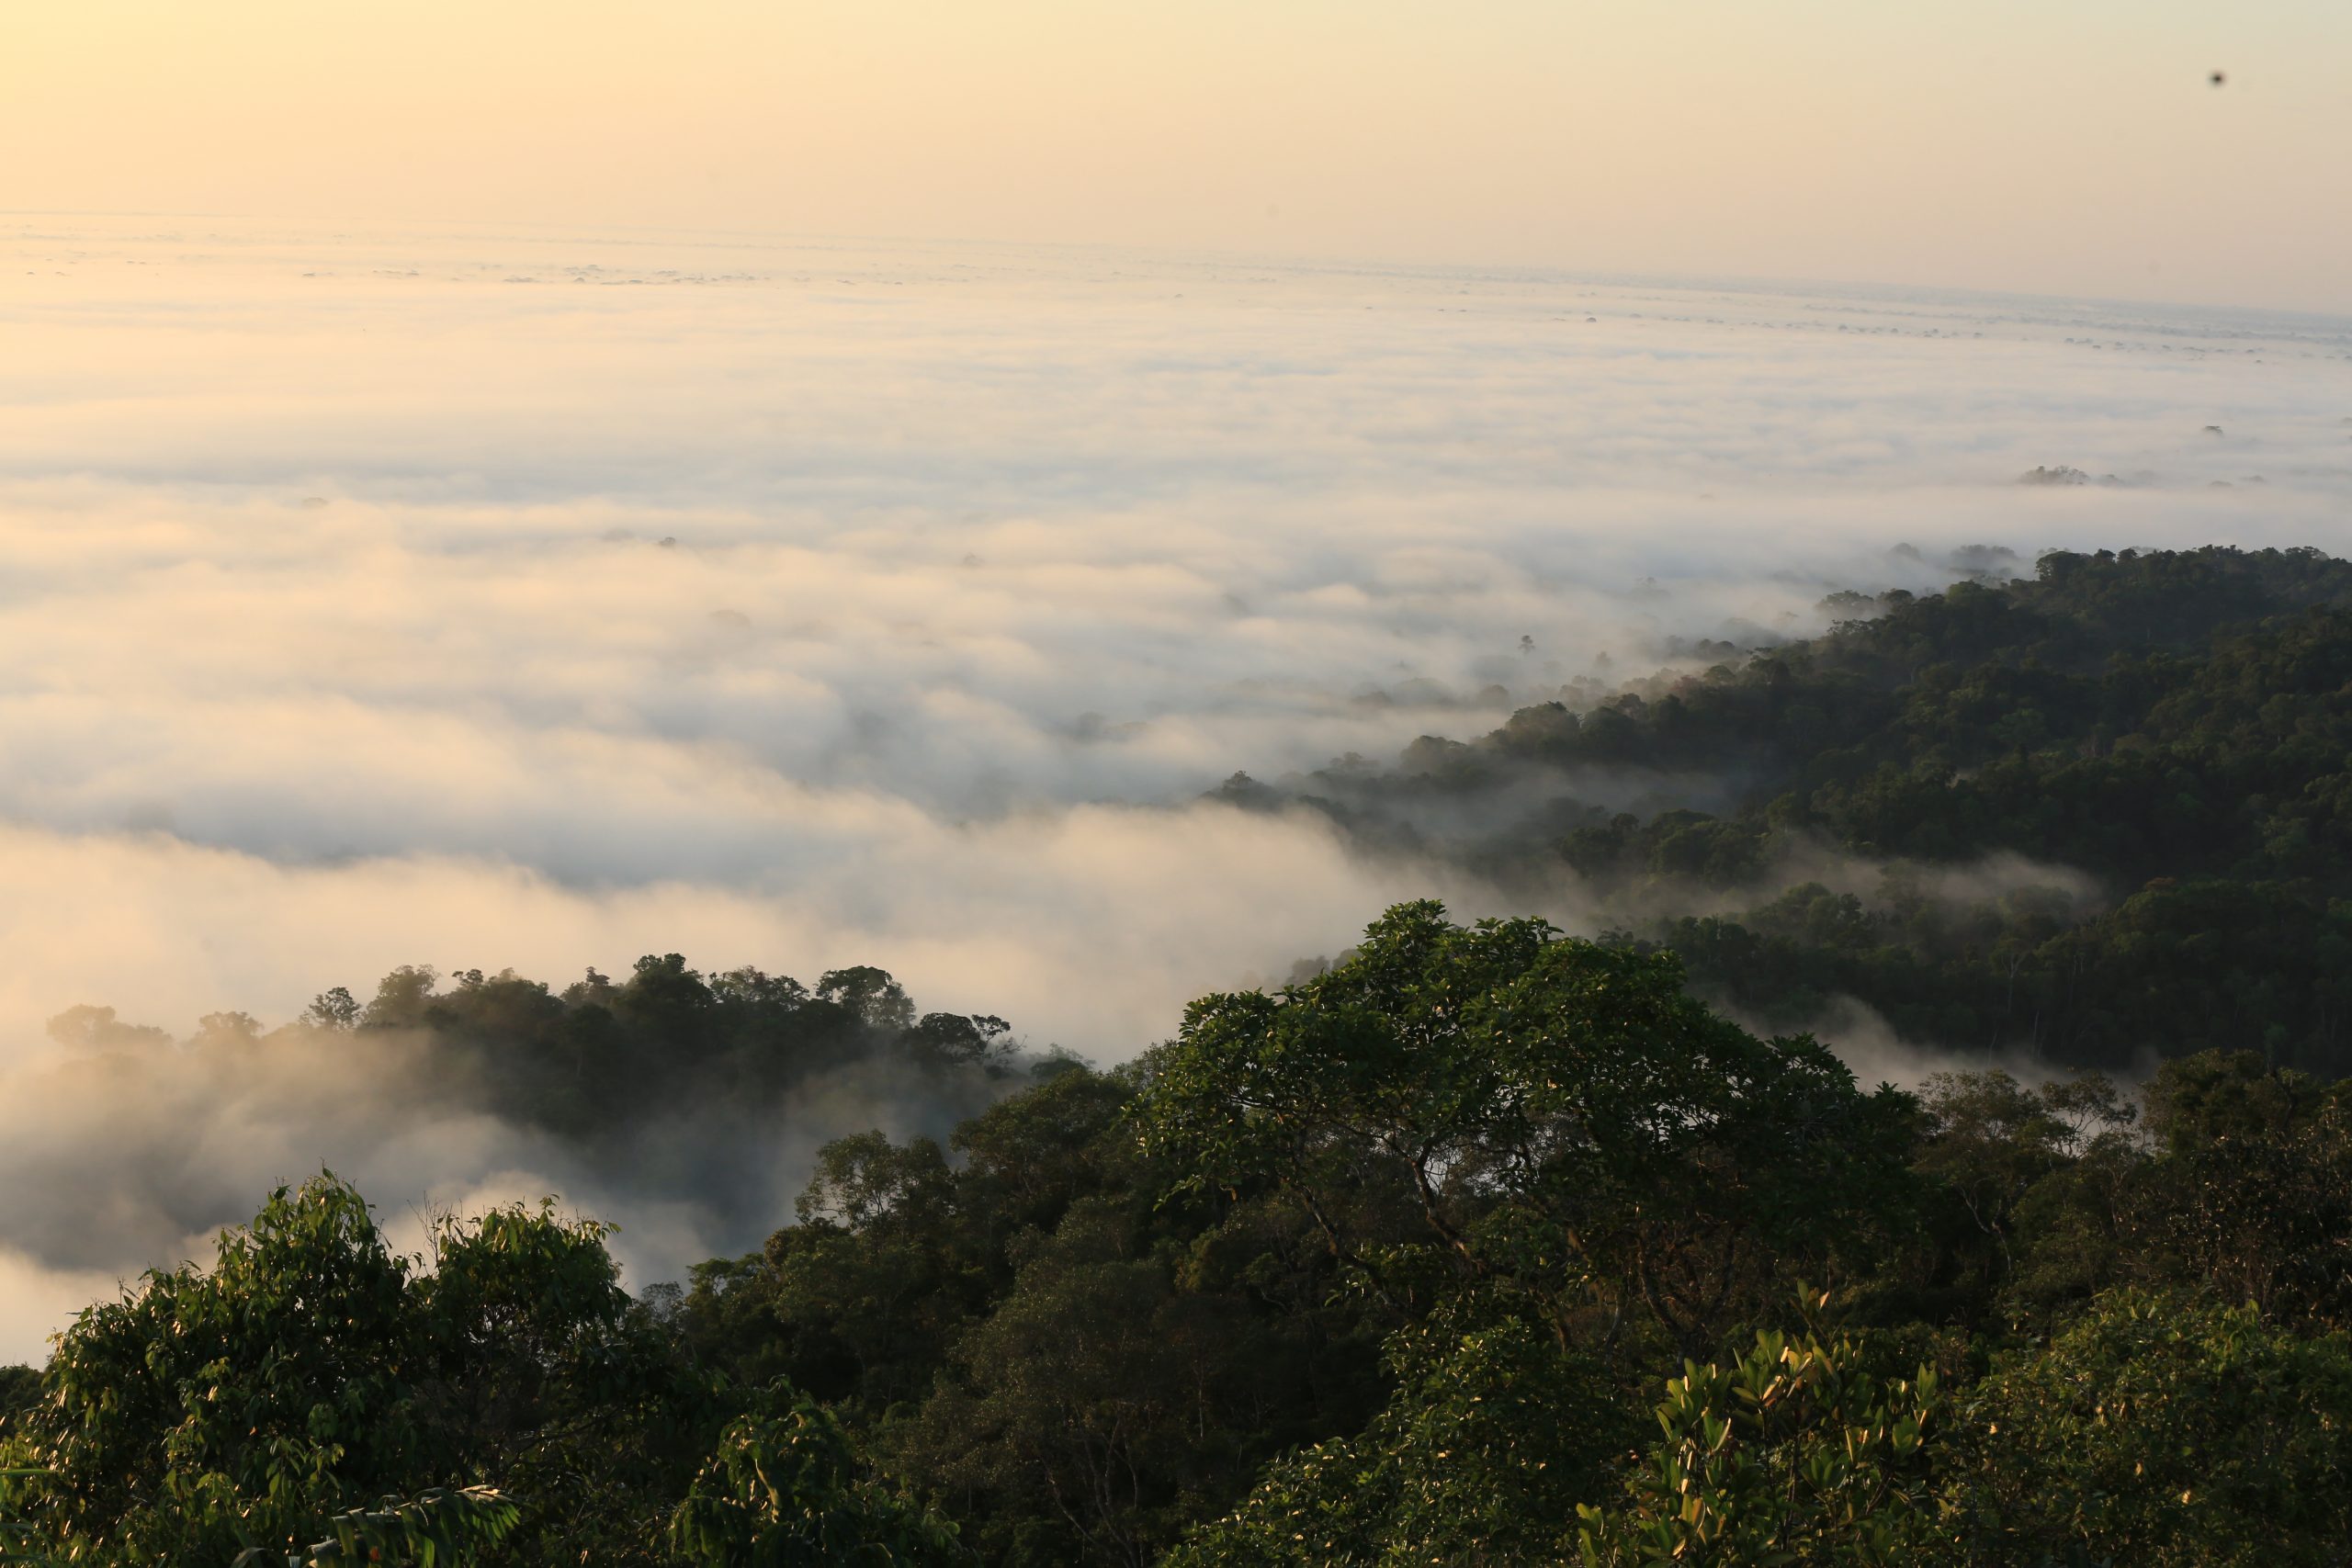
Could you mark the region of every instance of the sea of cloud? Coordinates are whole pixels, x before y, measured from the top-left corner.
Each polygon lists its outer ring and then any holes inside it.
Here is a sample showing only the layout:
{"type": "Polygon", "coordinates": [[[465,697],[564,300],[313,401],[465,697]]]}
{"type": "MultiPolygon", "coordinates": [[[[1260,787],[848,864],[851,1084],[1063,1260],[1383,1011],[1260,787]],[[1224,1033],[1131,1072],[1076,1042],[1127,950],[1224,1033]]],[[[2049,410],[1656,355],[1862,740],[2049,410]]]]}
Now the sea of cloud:
{"type": "MultiPolygon", "coordinates": [[[[84,1001],[180,1032],[220,1008],[282,1021],[332,984],[362,993],[395,964],[515,969],[558,982],[653,951],[803,976],[854,962],[889,967],[925,1006],[1003,1014],[1029,1040],[1119,1060],[1168,1033],[1185,998],[1336,950],[1387,901],[1430,892],[1488,913],[1498,896],[1433,867],[1363,861],[1316,818],[1253,816],[1198,799],[1236,769],[1271,777],[1352,751],[1385,760],[1419,734],[1475,735],[1577,677],[1655,668],[1681,638],[1766,639],[1817,630],[1826,590],[1937,587],[1962,548],[2332,543],[2352,500],[2352,321],[2072,302],[936,245],[21,217],[0,221],[0,1157],[21,1206],[58,1163],[60,1062],[42,1021],[84,1001]],[[2117,484],[2019,485],[2022,471],[2061,465],[2117,484]]],[[[234,1218],[264,1182],[337,1160],[369,1170],[388,1204],[529,1189],[551,1168],[492,1130],[442,1139],[340,1121],[310,1135],[199,1144],[234,1218]]],[[[34,1227],[0,1228],[0,1357],[96,1277],[172,1253],[153,1223],[91,1215],[120,1245],[66,1258],[34,1227]]],[[[156,1114],[202,1123],[213,1100],[179,1088],[156,1114]]],[[[1545,911],[1573,922],[1580,901],[1563,885],[1545,911]]]]}

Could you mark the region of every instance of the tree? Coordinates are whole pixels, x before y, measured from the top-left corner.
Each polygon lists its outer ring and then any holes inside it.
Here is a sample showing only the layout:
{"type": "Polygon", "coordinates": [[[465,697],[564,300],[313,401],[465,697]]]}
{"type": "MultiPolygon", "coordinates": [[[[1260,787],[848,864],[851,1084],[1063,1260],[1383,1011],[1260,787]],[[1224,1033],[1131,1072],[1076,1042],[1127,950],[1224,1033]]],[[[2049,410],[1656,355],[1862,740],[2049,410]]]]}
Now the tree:
{"type": "Polygon", "coordinates": [[[2340,1327],[2352,1325],[2352,1104],[2336,1083],[2324,1089],[2293,1069],[2264,1070],[2249,1053],[2221,1058],[2210,1054],[2165,1064],[2148,1089],[2152,1127],[2166,1148],[2132,1194],[2142,1278],[2155,1282],[2182,1278],[2209,1282],[2225,1301],[2249,1302],[2281,1316],[2305,1316],[2340,1327]]]}
{"type": "Polygon", "coordinates": [[[729,1425],[673,1515],[670,1535],[674,1551],[700,1568],[781,1568],[831,1564],[880,1568],[927,1568],[967,1562],[951,1528],[918,1505],[883,1487],[859,1465],[840,1423],[803,1397],[780,1415],[746,1415],[729,1425]]]}
{"type": "Polygon", "coordinates": [[[1988,1564],[2036,1560],[2176,1566],[2336,1564],[2352,1532],[2352,1500],[2341,1482],[2352,1461],[2352,1339],[2337,1332],[2301,1340],[2246,1307],[2220,1306],[2181,1293],[2122,1292],[2102,1299],[2043,1349],[2014,1355],[1961,1400],[1951,1427],[1953,1451],[1945,1457],[1947,1499],[1969,1542],[1966,1561],[1988,1564]]]}
{"type": "Polygon", "coordinates": [[[904,1031],[915,1022],[915,1010],[901,986],[886,971],[870,965],[856,965],[822,975],[814,993],[818,999],[844,1007],[869,1027],[891,1032],[904,1031]]]}
{"type": "Polygon", "coordinates": [[[2149,1133],[2171,1153],[2192,1153],[2226,1141],[2278,1136],[2307,1123],[2331,1098],[2325,1085],[2303,1073],[2272,1068],[2257,1052],[2211,1050],[2163,1062],[2146,1089],[2149,1133]]]}
{"type": "Polygon", "coordinates": [[[523,1538],[537,1562],[624,1563],[654,1560],[665,1512],[721,1422],[737,1407],[729,1393],[682,1364],[670,1336],[623,1291],[605,1241],[615,1228],[593,1220],[563,1218],[552,1201],[500,1207],[466,1220],[445,1214],[432,1227],[430,1268],[411,1280],[407,1303],[413,1334],[408,1407],[425,1433],[441,1475],[492,1478],[523,1505],[523,1538]]]}
{"type": "Polygon", "coordinates": [[[1684,995],[1675,959],[1566,939],[1541,919],[1450,924],[1439,904],[1401,904],[1373,925],[1351,961],[1281,994],[1212,995],[1189,1007],[1179,1039],[1151,1055],[1138,1123],[1148,1145],[1190,1163],[1194,1185],[1279,1184],[1316,1219],[1332,1247],[1401,1307],[1425,1308],[1431,1290],[1495,1292],[1521,1300],[1566,1338],[1570,1322],[1595,1301],[1612,1317],[1633,1304],[1687,1348],[1704,1346],[1784,1259],[1826,1261],[1905,1203],[1908,1100],[1890,1089],[1863,1096],[1837,1057],[1808,1038],[1758,1041],[1684,995]],[[1376,1250],[1346,1222],[1342,1206],[1366,1191],[1408,1208],[1422,1223],[1425,1246],[1407,1255],[1376,1250]]]}
{"type": "Polygon", "coordinates": [[[1600,1492],[1606,1461],[1631,1438],[1630,1424],[1617,1410],[1606,1371],[1522,1320],[1465,1330],[1458,1324],[1434,1320],[1401,1328],[1387,1343],[1386,1363],[1396,1391],[1364,1433],[1306,1447],[1269,1464],[1252,1493],[1232,1515],[1199,1529],[1166,1562],[1168,1568],[1399,1568],[1433,1562],[1472,1565],[1559,1561],[1569,1549],[1579,1503],[1600,1492]]]}
{"type": "Polygon", "coordinates": [[[107,1562],[227,1562],[247,1549],[292,1553],[327,1531],[327,1519],[386,1493],[403,1493],[424,1461],[424,1436],[402,1397],[413,1326],[404,1313],[410,1269],[386,1250],[364,1202],[345,1185],[324,1179],[273,1194],[249,1228],[223,1233],[212,1269],[153,1270],[122,1300],[88,1308],[61,1337],[47,1376],[52,1393],[18,1441],[18,1453],[47,1472],[21,1501],[38,1533],[62,1554],[107,1562]]]}
{"type": "MultiPolygon", "coordinates": [[[[2046,1297],[2071,1278],[2104,1284],[2112,1263],[2083,1253],[2108,1253],[2121,1225],[2110,1208],[2105,1224],[2087,1234],[2073,1224],[2081,1204],[2052,1204],[2056,1178],[2120,1165],[2136,1171],[2145,1163],[2123,1137],[2136,1113],[2103,1076],[2089,1073],[2028,1088],[2002,1070],[1937,1074],[1928,1080],[1922,1096],[1924,1140],[1914,1167],[1930,1182],[1930,1205],[1953,1213],[1952,1248],[1981,1279],[1974,1304],[1981,1306],[1998,1288],[2030,1273],[2033,1292],[2046,1297]],[[2069,1258],[2059,1258],[2058,1235],[2075,1229],[2069,1258]],[[2035,1245],[2028,1258],[2022,1232],[2030,1232],[2035,1245]]],[[[2094,1195],[2079,1182],[2065,1184],[2075,1199],[2094,1195]]]]}
{"type": "Polygon", "coordinates": [[[78,1004],[48,1020],[45,1030],[51,1038],[66,1045],[93,1050],[133,1050],[170,1045],[172,1038],[165,1030],[119,1021],[113,1008],[78,1004]]]}
{"type": "Polygon", "coordinates": [[[922,1395],[968,1303],[952,1255],[954,1179],[941,1146],[927,1137],[899,1146],[876,1131],[836,1140],[820,1151],[817,1169],[794,1206],[799,1224],[771,1235],[764,1256],[774,1314],[798,1341],[789,1368],[797,1381],[830,1398],[859,1397],[880,1406],[922,1395]]]}
{"type": "Polygon", "coordinates": [[[355,1508],[328,1517],[329,1537],[302,1550],[280,1554],[257,1547],[240,1553],[232,1568],[327,1568],[357,1562],[393,1563],[461,1563],[497,1545],[514,1532],[521,1510],[493,1489],[474,1487],[458,1489],[432,1488],[413,1498],[384,1497],[372,1507],[355,1508]]]}
{"type": "Polygon", "coordinates": [[[361,1006],[345,987],[338,986],[316,996],[302,1016],[302,1021],[313,1028],[324,1031],[346,1032],[356,1027],[361,1014],[361,1006]]]}
{"type": "Polygon", "coordinates": [[[36,1404],[41,1395],[41,1375],[37,1368],[21,1365],[0,1365],[0,1434],[7,1430],[10,1417],[36,1404]]]}
{"type": "Polygon", "coordinates": [[[307,1562],[316,1541],[351,1537],[384,1548],[502,1540],[506,1562],[648,1562],[663,1517],[727,1410],[681,1369],[649,1318],[619,1291],[601,1226],[519,1207],[438,1225],[435,1268],[390,1253],[359,1194],[328,1174],[273,1193],[250,1225],[221,1233],[212,1268],[151,1271],[120,1300],[90,1307],[60,1337],[38,1404],[12,1417],[6,1452],[16,1476],[0,1503],[17,1511],[41,1546],[74,1562],[228,1563],[243,1553],[307,1562]],[[519,1482],[517,1498],[482,1489],[519,1482]]]}
{"type": "Polygon", "coordinates": [[[440,975],[432,965],[401,965],[382,978],[376,996],[360,1013],[360,1025],[369,1029],[418,1028],[425,1024],[425,1012],[433,998],[440,975]]]}
{"type": "Polygon", "coordinates": [[[944,1493],[989,1497],[999,1511],[1038,1521],[1013,1537],[1024,1561],[1080,1560],[1144,1568],[1206,1503],[1225,1453],[1250,1446],[1250,1433],[1234,1429],[1236,1374],[1256,1364],[1262,1333],[1231,1297],[1181,1289],[1168,1257],[1140,1248],[1114,1208],[1094,1200],[1075,1205],[1050,1236],[1030,1232],[1014,1246],[1018,1269],[1012,1288],[956,1341],[940,1389],[915,1422],[891,1438],[899,1455],[944,1493]]]}
{"type": "Polygon", "coordinates": [[[1764,1333],[1730,1363],[1686,1364],[1682,1376],[1668,1380],[1657,1416],[1665,1436],[1625,1478],[1625,1500],[1617,1506],[1580,1506],[1577,1552],[1589,1567],[1680,1562],[1905,1564],[1928,1561],[1948,1533],[1939,1520],[1931,1473],[1932,1439],[1945,1418],[1946,1399],[1937,1372],[1922,1366],[1908,1379],[1875,1376],[1857,1342],[1764,1333]]]}
{"type": "Polygon", "coordinates": [[[195,1048],[231,1048],[249,1044],[259,1038],[262,1032],[261,1023],[251,1015],[241,1011],[220,1011],[203,1015],[198,1021],[197,1034],[188,1043],[195,1048]]]}
{"type": "Polygon", "coordinates": [[[1001,1050],[1011,1027],[1001,1019],[988,1015],[969,1016],[935,1012],[926,1014],[901,1035],[901,1045],[919,1061],[933,1068],[982,1065],[1001,1050]]]}

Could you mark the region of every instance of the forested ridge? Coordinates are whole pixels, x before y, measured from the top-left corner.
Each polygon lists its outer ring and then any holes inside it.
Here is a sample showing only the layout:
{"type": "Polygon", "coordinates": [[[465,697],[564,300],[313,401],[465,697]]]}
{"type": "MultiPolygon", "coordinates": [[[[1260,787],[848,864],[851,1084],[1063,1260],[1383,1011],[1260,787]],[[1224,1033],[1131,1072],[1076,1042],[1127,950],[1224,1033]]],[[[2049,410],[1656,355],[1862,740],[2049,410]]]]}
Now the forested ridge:
{"type": "Polygon", "coordinates": [[[2152,1057],[2209,1048],[2257,1049],[2269,1061],[2336,1076],[2352,1059],[2352,564],[2312,550],[2209,549],[2042,556],[2032,579],[1962,581],[1938,596],[1836,594],[1824,607],[1848,618],[1826,637],[1761,650],[1744,662],[1636,682],[1580,713],[1557,701],[1521,708],[1504,728],[1472,742],[1423,739],[1392,769],[1340,765],[1275,787],[1239,778],[1222,793],[1246,805],[1302,805],[1327,812],[1369,845],[1446,854],[1533,895],[1573,873],[1623,941],[1677,951],[1702,993],[1777,1028],[1809,1026],[1838,995],[1869,1003],[1906,1040],[1966,1051],[2010,1050],[2064,1065],[2144,1068],[2152,1057]],[[1948,873],[2009,856],[1973,897],[1950,894],[1948,873]],[[1615,812],[1578,797],[1600,787],[1640,797],[1615,812]],[[1417,824],[1433,816],[1453,825],[1435,842],[1417,824]]]}
{"type": "Polygon", "coordinates": [[[1019,1049],[1002,1020],[920,1011],[883,970],[702,975],[675,954],[560,989],[513,975],[396,970],[366,1004],[335,990],[283,1030],[222,1013],[183,1046],[87,1008],[60,1017],[60,1037],[112,1059],[209,1052],[259,1072],[312,1055],[413,1054],[445,1091],[621,1164],[667,1121],[726,1128],[693,1179],[725,1187],[745,1139],[845,1074],[898,1082],[935,1108],[941,1135],[837,1137],[762,1248],[631,1295],[596,1224],[551,1202],[436,1220],[422,1257],[398,1256],[362,1195],[330,1173],[273,1194],[208,1265],[152,1273],[67,1329],[48,1365],[0,1377],[0,1550],[28,1560],[108,1563],[424,1562],[502,1564],[2311,1563],[2343,1562],[2352,1511],[2352,1100],[2341,1077],[2340,950],[2352,912],[2352,567],[2311,551],[2044,557],[2035,580],[1854,601],[1832,635],[1622,692],[1584,711],[1538,705],[1481,741],[1420,741],[1399,764],[1227,790],[1241,805],[1324,810],[1367,845],[1451,855],[1532,883],[1575,874],[1616,919],[1597,941],[1531,919],[1457,924],[1434,902],[1402,904],[1290,987],[1201,997],[1169,1040],[1116,1069],[1019,1049]],[[1858,996],[1919,1043],[2004,1054],[1906,1090],[1864,1083],[1802,1026],[1836,996],[1858,996]],[[1596,779],[1649,794],[1642,809],[1592,807],[1576,793],[1596,779]],[[1953,885],[1998,851],[2031,868],[1953,885]]]}

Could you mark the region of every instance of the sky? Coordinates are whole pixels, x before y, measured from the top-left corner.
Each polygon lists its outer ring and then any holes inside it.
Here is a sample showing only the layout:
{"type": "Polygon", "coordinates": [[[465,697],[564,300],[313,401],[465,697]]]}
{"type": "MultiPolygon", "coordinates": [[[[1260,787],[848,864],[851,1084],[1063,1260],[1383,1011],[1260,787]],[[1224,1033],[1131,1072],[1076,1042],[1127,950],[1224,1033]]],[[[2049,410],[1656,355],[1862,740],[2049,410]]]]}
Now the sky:
{"type": "Polygon", "coordinates": [[[1569,0],[519,0],[303,1],[19,0],[0,58],[0,210],[192,214],[370,222],[498,221],[578,227],[1124,245],[1279,257],[1541,266],[1581,272],[1898,283],[2087,297],[2352,311],[2352,9],[2332,0],[1991,0],[1574,3],[1569,0]]]}

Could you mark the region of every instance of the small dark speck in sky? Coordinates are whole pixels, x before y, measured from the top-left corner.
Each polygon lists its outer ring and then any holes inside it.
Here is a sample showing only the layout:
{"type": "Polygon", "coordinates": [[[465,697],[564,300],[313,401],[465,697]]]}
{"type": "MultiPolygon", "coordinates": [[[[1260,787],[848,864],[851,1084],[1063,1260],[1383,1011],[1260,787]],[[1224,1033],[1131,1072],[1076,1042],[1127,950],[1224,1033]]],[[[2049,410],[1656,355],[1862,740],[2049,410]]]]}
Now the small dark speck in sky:
{"type": "Polygon", "coordinates": [[[2226,73],[2219,70],[2215,70],[2210,73],[2209,80],[2211,86],[2216,87],[2222,86],[2226,81],[2226,73]]]}

